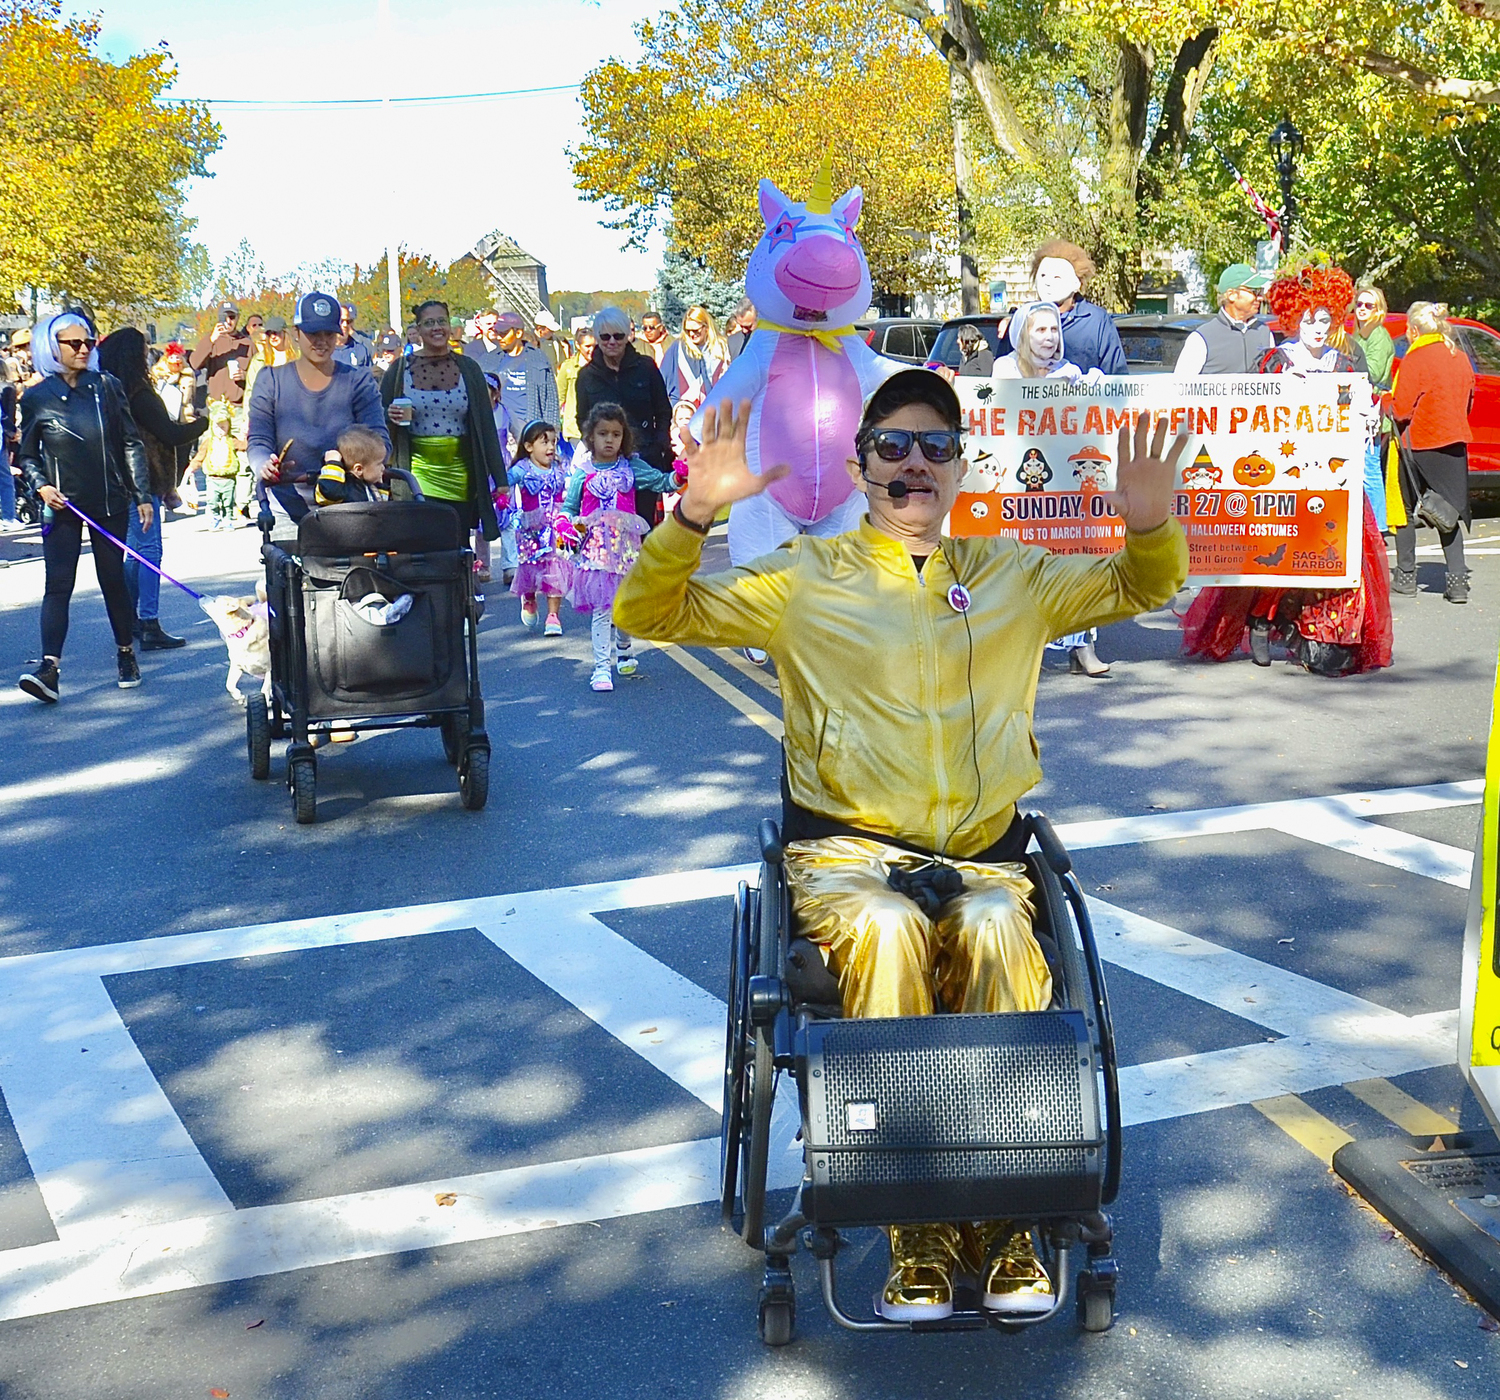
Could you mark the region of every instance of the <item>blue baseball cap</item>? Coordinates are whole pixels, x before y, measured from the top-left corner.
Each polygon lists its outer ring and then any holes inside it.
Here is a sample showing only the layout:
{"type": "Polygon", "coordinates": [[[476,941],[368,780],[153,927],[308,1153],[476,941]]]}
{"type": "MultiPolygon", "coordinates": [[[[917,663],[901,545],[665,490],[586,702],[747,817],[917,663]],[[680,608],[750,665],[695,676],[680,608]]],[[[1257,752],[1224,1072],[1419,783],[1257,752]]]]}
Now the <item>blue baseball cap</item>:
{"type": "Polygon", "coordinates": [[[295,326],[306,334],[340,331],[341,306],[337,298],[317,291],[304,295],[297,304],[294,320],[295,326]]]}

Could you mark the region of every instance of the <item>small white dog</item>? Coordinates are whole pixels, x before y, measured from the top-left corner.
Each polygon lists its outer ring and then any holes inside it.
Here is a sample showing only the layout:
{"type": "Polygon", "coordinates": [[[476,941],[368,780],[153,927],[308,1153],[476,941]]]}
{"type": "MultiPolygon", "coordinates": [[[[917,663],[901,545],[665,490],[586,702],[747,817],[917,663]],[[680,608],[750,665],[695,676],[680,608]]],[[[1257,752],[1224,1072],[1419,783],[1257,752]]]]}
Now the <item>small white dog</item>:
{"type": "Polygon", "coordinates": [[[226,690],[241,707],[248,703],[238,684],[242,676],[263,677],[262,692],[269,703],[271,696],[269,633],[264,582],[257,582],[257,596],[253,599],[219,595],[203,599],[200,605],[219,630],[228,650],[229,662],[226,690]]]}

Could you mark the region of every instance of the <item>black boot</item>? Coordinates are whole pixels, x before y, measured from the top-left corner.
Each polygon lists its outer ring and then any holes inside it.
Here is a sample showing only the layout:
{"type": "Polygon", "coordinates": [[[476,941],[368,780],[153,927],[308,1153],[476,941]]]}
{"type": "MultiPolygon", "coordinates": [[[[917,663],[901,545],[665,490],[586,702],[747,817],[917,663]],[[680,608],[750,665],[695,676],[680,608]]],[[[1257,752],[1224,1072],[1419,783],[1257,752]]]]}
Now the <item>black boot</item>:
{"type": "Polygon", "coordinates": [[[1308,641],[1303,650],[1303,664],[1308,671],[1314,674],[1331,677],[1341,676],[1349,672],[1357,661],[1356,649],[1337,644],[1308,641]]]}
{"type": "Polygon", "coordinates": [[[142,650],[159,650],[180,648],[186,645],[186,639],[166,633],[162,628],[158,618],[140,620],[140,638],[142,650]]]}
{"type": "Polygon", "coordinates": [[[1269,621],[1263,618],[1252,618],[1249,625],[1252,662],[1261,667],[1270,667],[1272,663],[1271,652],[1271,631],[1269,621]]]}
{"type": "Polygon", "coordinates": [[[1399,595],[1416,595],[1418,591],[1417,575],[1415,569],[1407,570],[1399,568],[1392,570],[1390,583],[1391,593],[1399,595]]]}
{"type": "Polygon", "coordinates": [[[1447,572],[1444,594],[1446,601],[1456,604],[1467,604],[1469,597],[1469,583],[1467,570],[1462,570],[1455,572],[1447,572]]]}

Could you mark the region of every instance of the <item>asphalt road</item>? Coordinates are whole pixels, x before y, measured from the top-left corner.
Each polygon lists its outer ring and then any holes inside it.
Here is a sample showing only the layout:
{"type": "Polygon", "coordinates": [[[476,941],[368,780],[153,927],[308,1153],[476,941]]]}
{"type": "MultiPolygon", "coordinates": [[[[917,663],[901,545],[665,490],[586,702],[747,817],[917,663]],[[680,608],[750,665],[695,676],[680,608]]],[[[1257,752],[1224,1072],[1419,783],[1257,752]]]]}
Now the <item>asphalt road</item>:
{"type": "MultiPolygon", "coordinates": [[[[249,780],[241,715],[223,693],[224,647],[189,598],[167,591],[162,620],[191,645],[143,657],[144,686],[117,691],[103,611],[84,564],[57,708],[0,687],[0,1388],[7,1400],[488,1396],[715,1397],[1117,1396],[1452,1397],[1500,1393],[1500,1344],[1478,1311],[1339,1185],[1322,1160],[1331,1142],[1400,1132],[1379,1082],[1463,1128],[1482,1120],[1441,1048],[1457,995],[1464,852],[1472,843],[1483,752],[1500,619],[1500,531],[1486,519],[1475,532],[1473,603],[1445,605],[1439,557],[1423,555],[1421,597],[1396,600],[1396,667],[1374,676],[1326,682],[1290,668],[1184,664],[1169,611],[1106,630],[1098,648],[1115,669],[1103,682],[1045,671],[1036,709],[1047,779],[1035,800],[1061,824],[1108,926],[1111,988],[1127,1083],[1126,1184],[1116,1209],[1121,1321],[1097,1338],[1060,1321],[1022,1336],[854,1337],[829,1323],[801,1258],[797,1343],[771,1353],[756,1338],[757,1259],[718,1227],[710,1162],[732,873],[714,873],[754,858],[753,827],[777,806],[776,694],[719,654],[650,651],[611,696],[590,693],[586,621],[570,615],[560,643],[523,633],[512,600],[493,596],[480,647],[495,760],[490,808],[464,813],[435,733],[386,734],[320,751],[320,823],[295,827],[276,758],[271,784],[249,780]],[[1370,1072],[1325,1070],[1298,1037],[1326,1003],[1398,1012],[1406,1039],[1370,1072]],[[1191,957],[1153,940],[1160,925],[1194,938],[1191,957]],[[1374,804],[1319,805],[1314,798],[1392,791],[1374,804]],[[1167,829],[1160,819],[1225,807],[1235,812],[1167,829]],[[1221,977],[1214,948],[1243,956],[1221,977]]],[[[0,675],[13,678],[35,654],[40,567],[24,534],[0,540],[0,675]]],[[[256,536],[206,536],[188,520],[168,525],[168,567],[207,591],[249,591],[256,536]]],[[[845,1275],[856,1305],[879,1284],[882,1252],[865,1239],[845,1275]]]]}

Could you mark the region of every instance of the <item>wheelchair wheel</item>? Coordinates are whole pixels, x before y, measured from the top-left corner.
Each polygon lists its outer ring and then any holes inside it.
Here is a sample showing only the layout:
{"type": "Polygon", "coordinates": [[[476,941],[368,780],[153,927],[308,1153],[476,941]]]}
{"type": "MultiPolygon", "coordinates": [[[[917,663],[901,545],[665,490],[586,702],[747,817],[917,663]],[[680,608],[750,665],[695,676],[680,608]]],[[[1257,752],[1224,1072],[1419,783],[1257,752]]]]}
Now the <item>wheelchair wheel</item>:
{"type": "Polygon", "coordinates": [[[1114,1296],[1112,1292],[1101,1290],[1080,1291],[1077,1303],[1078,1321],[1084,1332],[1101,1333],[1111,1329],[1114,1322],[1114,1296]]]}
{"type": "Polygon", "coordinates": [[[1079,942],[1079,937],[1070,917],[1068,903],[1060,879],[1044,857],[1038,856],[1034,862],[1033,878],[1041,885],[1040,895],[1048,916],[1050,933],[1057,949],[1064,979],[1063,1006],[1083,1012],[1097,1045],[1098,1036],[1090,983],[1079,942]]]}
{"type": "Polygon", "coordinates": [[[767,1030],[752,1025],[749,1009],[749,980],[761,967],[762,922],[760,892],[741,884],[736,896],[731,952],[729,1010],[726,1043],[723,1113],[721,1123],[721,1214],[751,1248],[759,1250],[763,1243],[765,1191],[774,1087],[773,1047],[767,1030]]]}

